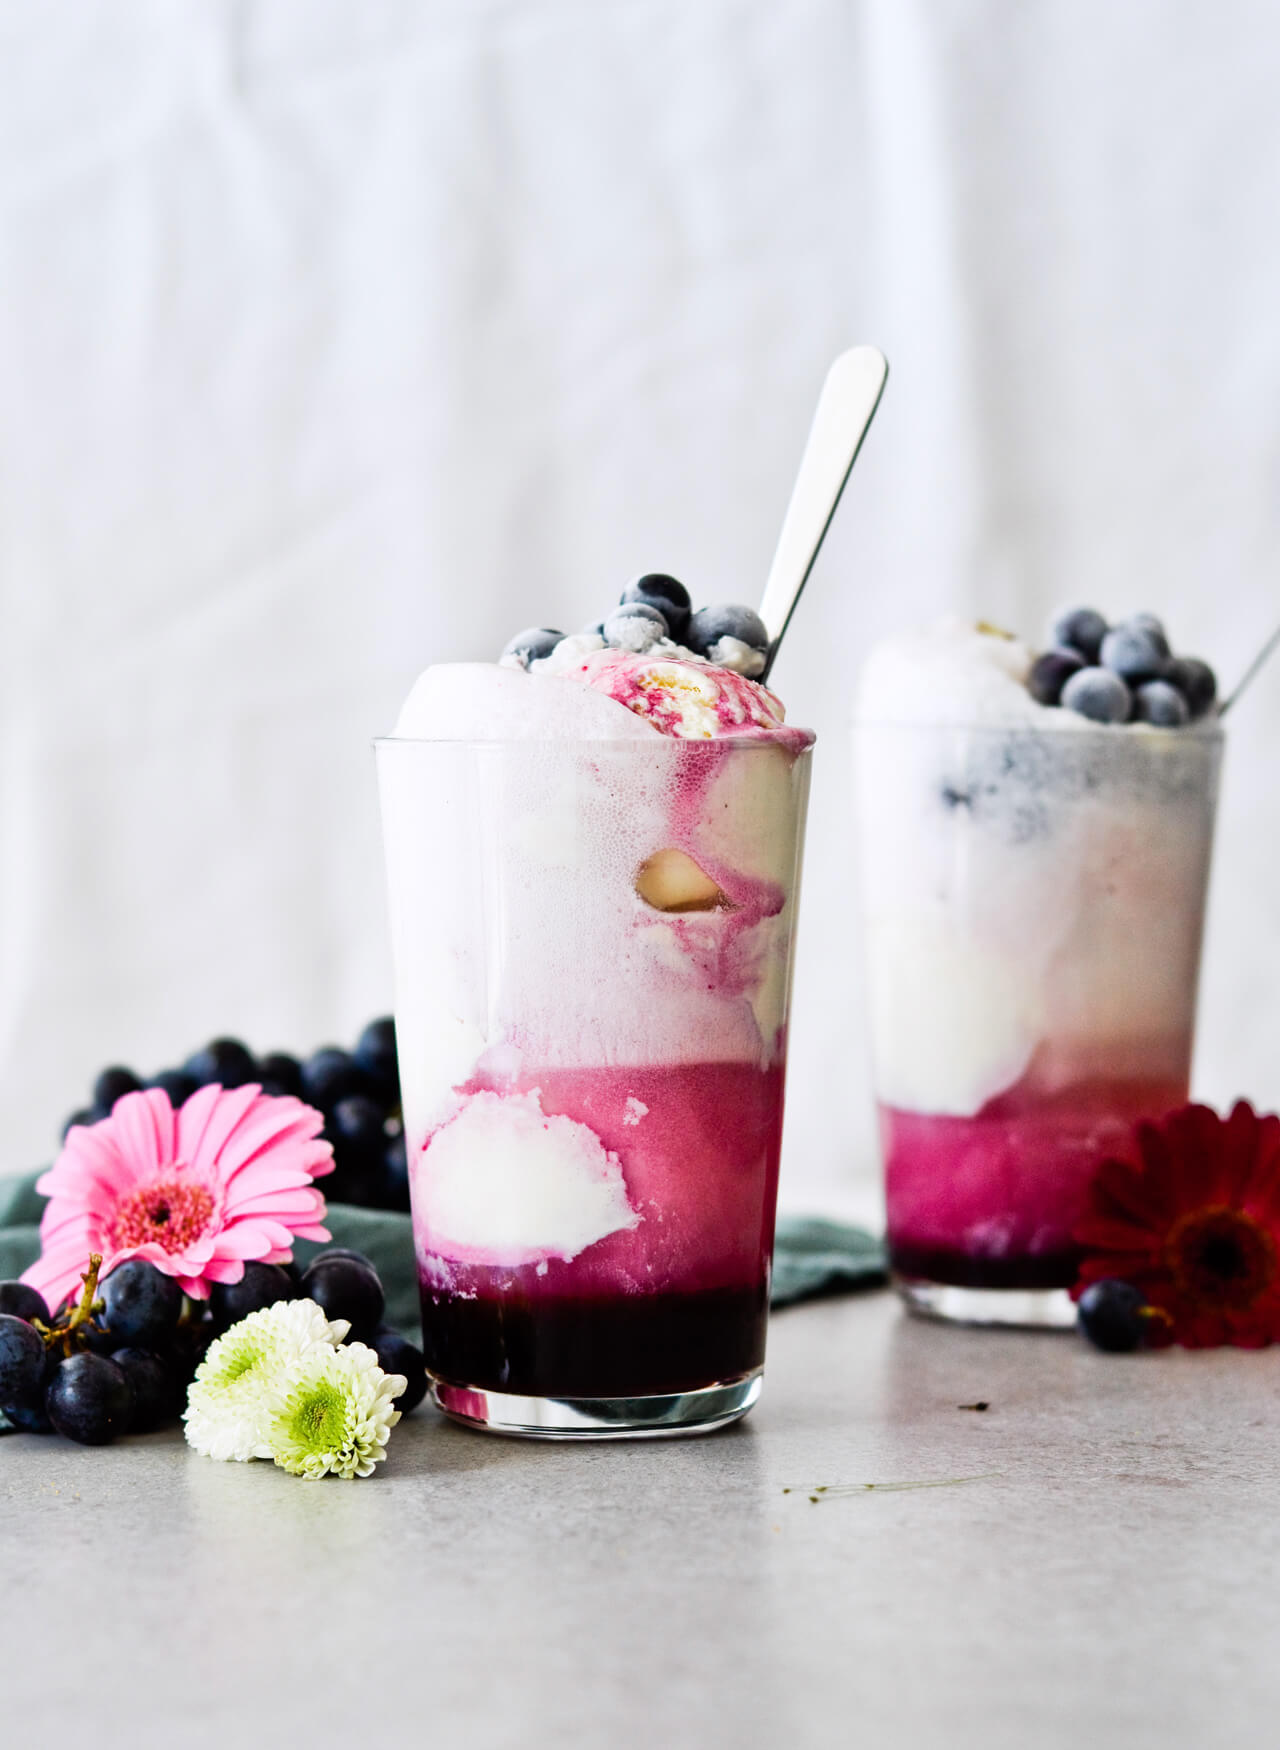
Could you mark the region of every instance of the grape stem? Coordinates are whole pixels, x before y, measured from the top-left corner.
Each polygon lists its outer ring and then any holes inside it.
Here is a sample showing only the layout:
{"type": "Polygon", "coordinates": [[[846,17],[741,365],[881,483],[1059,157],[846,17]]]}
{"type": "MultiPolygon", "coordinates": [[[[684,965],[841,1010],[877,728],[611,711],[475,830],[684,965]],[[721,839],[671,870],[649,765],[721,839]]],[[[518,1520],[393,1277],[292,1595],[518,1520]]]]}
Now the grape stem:
{"type": "Polygon", "coordinates": [[[88,1270],[81,1275],[83,1290],[79,1303],[71,1312],[65,1323],[58,1322],[50,1326],[39,1320],[32,1321],[48,1349],[61,1342],[65,1357],[70,1357],[75,1344],[82,1340],[80,1333],[93,1322],[94,1315],[104,1310],[105,1302],[96,1298],[99,1274],[103,1261],[103,1254],[90,1254],[88,1270]]]}

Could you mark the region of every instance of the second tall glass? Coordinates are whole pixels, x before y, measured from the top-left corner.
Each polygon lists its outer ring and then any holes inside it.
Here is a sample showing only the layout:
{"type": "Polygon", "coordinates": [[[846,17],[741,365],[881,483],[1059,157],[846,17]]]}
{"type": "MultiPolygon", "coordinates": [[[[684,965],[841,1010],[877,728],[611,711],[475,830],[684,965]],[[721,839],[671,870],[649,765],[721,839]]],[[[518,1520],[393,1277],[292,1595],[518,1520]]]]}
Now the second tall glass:
{"type": "Polygon", "coordinates": [[[456,1417],[500,1431],[559,1436],[695,1431],[741,1416],[760,1392],[777,1183],[792,945],[810,753],[769,740],[686,741],[655,737],[652,742],[379,742],[378,759],[397,984],[396,1019],[427,1362],[437,1403],[456,1417]]]}
{"type": "Polygon", "coordinates": [[[1159,1117],[1187,1099],[1203,924],[1222,738],[1218,729],[1091,728],[1073,720],[1057,728],[864,724],[855,731],[872,1044],[884,1157],[890,1260],[901,1291],[922,1312],[982,1322],[1069,1324],[1078,1253],[1073,1236],[1093,1171],[1108,1152],[1124,1148],[1137,1119],[1159,1117]]]}

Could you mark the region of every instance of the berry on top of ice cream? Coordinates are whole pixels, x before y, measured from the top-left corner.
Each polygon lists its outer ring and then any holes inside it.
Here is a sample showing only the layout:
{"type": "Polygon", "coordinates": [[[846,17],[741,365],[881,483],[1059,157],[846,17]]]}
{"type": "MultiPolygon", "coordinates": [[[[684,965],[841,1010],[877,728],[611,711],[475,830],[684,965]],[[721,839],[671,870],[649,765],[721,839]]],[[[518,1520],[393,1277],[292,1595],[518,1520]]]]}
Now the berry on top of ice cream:
{"type": "Polygon", "coordinates": [[[534,670],[545,661],[554,672],[562,672],[587,651],[583,639],[595,639],[591,648],[613,648],[639,655],[654,654],[681,660],[704,662],[754,679],[765,671],[769,642],[768,631],[756,611],[742,604],[722,604],[693,610],[688,590],[676,579],[665,574],[650,573],[638,577],[624,589],[618,605],[605,618],[570,638],[543,628],[532,628],[509,641],[500,659],[505,665],[534,670]]]}
{"type": "Polygon", "coordinates": [[[1096,721],[1120,724],[1137,722],[1164,728],[1179,728],[1209,713],[1216,700],[1216,679],[1211,668],[1199,659],[1173,656],[1163,622],[1153,613],[1138,613],[1111,627],[1094,608],[1074,608],[1059,615],[1050,629],[1054,647],[1036,659],[1028,678],[1028,689],[1039,704],[1062,707],[1096,721]]]}
{"type": "Polygon", "coordinates": [[[948,618],[924,629],[887,640],[871,651],[860,684],[859,718],[865,722],[945,723],[1080,728],[1095,724],[1174,729],[1212,718],[1217,690],[1213,670],[1197,658],[1171,656],[1165,630],[1154,615],[1137,615],[1111,628],[1097,611],[1080,607],[1061,614],[1051,626],[1051,646],[1038,654],[1019,640],[990,627],[948,618]]]}
{"type": "Polygon", "coordinates": [[[778,698],[755,679],[765,671],[769,646],[769,634],[758,612],[743,604],[722,604],[693,610],[689,593],[678,580],[665,574],[645,573],[630,583],[608,616],[569,636],[546,628],[531,628],[508,641],[498,665],[540,678],[563,677],[576,681],[622,705],[663,735],[695,740],[783,731],[782,740],[804,733],[784,729],[784,710],[778,698]]]}

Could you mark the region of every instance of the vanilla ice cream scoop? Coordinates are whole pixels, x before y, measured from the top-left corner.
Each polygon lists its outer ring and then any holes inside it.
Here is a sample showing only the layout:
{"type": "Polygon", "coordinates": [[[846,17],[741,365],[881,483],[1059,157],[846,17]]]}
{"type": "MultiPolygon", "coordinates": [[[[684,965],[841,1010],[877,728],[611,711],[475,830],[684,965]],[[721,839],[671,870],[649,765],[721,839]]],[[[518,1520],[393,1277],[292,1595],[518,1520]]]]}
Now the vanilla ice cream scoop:
{"type": "Polygon", "coordinates": [[[786,714],[780,699],[767,687],[727,668],[694,660],[634,655],[608,648],[585,655],[573,668],[563,671],[563,679],[576,679],[621,704],[664,734],[686,739],[706,739],[781,730],[786,714]]]}

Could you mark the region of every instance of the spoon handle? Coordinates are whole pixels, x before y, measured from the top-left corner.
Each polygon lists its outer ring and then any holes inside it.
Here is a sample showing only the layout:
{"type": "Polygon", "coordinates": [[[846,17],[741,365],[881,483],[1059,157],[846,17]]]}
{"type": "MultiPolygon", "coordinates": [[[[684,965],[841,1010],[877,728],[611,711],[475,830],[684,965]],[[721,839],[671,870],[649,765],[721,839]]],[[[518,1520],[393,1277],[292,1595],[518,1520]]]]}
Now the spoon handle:
{"type": "Polygon", "coordinates": [[[760,678],[766,680],[801,593],[807,581],[866,432],[877,409],[889,370],[884,356],[873,346],[858,346],[839,355],[827,373],[759,609],[770,639],[766,667],[760,678]]]}
{"type": "Polygon", "coordinates": [[[1218,715],[1223,716],[1232,708],[1276,649],[1280,647],[1280,627],[1277,627],[1247,669],[1230,695],[1220,707],[1218,715]]]}

